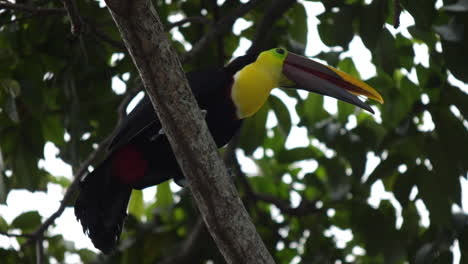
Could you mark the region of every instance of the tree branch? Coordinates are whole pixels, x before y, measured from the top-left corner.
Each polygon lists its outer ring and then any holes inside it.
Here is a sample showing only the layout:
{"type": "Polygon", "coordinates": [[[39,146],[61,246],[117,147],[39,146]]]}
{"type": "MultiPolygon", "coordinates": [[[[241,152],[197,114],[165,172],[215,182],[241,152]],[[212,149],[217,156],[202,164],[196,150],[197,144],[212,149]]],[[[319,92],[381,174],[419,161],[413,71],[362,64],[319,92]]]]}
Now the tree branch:
{"type": "Polygon", "coordinates": [[[44,251],[43,240],[41,236],[36,242],[36,264],[40,264],[44,263],[44,251]]]}
{"type": "Polygon", "coordinates": [[[74,0],[62,0],[64,6],[67,11],[69,18],[70,16],[71,24],[71,33],[75,36],[79,36],[84,32],[82,19],[78,11],[74,0]]]}
{"type": "Polygon", "coordinates": [[[400,0],[393,0],[394,6],[394,13],[393,26],[396,30],[400,25],[400,21],[401,9],[400,0]]]}
{"type": "Polygon", "coordinates": [[[225,16],[216,23],[211,30],[206,33],[193,47],[190,51],[184,54],[181,58],[181,60],[183,63],[193,58],[194,57],[209,45],[210,42],[218,36],[223,34],[229,31],[232,27],[234,23],[238,18],[243,16],[256,6],[264,0],[252,0],[247,3],[241,6],[233,11],[229,15],[225,16]]]}
{"type": "Polygon", "coordinates": [[[192,17],[188,17],[176,22],[168,24],[167,28],[166,26],[166,31],[170,31],[173,28],[182,26],[187,23],[197,23],[209,25],[212,24],[211,20],[205,17],[201,16],[194,16],[192,17]]]}
{"type": "MultiPolygon", "coordinates": [[[[141,76],[146,89],[170,142],[176,157],[189,183],[190,188],[204,220],[218,247],[228,263],[275,263],[256,231],[228,175],[195,100],[189,89],[187,81],[177,56],[170,45],[162,25],[151,2],[147,0],[106,0],[107,6],[119,29],[129,51],[141,76]]],[[[248,3],[260,1],[255,0],[248,3]]]]}
{"type": "Polygon", "coordinates": [[[177,248],[177,252],[174,252],[174,254],[171,254],[166,258],[161,261],[160,264],[165,264],[184,263],[188,263],[189,257],[193,251],[194,248],[197,241],[199,240],[200,236],[204,230],[204,224],[202,218],[198,217],[197,221],[191,231],[180,245],[180,248],[177,248]]]}
{"type": "Polygon", "coordinates": [[[67,10],[60,8],[44,8],[21,4],[15,4],[7,2],[0,2],[0,9],[8,9],[13,10],[24,11],[36,14],[37,15],[48,15],[65,14],[67,10]]]}
{"type": "Polygon", "coordinates": [[[285,12],[297,2],[297,0],[277,0],[269,5],[267,9],[264,13],[262,20],[257,24],[254,37],[252,41],[252,45],[249,49],[247,53],[252,53],[259,52],[267,48],[273,48],[271,47],[265,47],[267,42],[270,37],[272,26],[275,22],[283,16],[285,12]]]}
{"type": "Polygon", "coordinates": [[[0,231],[0,235],[2,235],[8,237],[25,238],[30,238],[34,236],[31,234],[17,234],[9,233],[4,231],[0,231]]]}
{"type": "MultiPolygon", "coordinates": [[[[34,233],[30,234],[23,234],[20,236],[29,238],[25,245],[31,244],[44,237],[45,231],[54,223],[56,219],[62,215],[67,205],[70,203],[74,193],[77,189],[80,182],[82,178],[87,172],[88,167],[96,162],[99,158],[107,149],[109,143],[110,143],[114,133],[112,133],[104,139],[99,145],[97,149],[87,157],[87,158],[82,164],[76,173],[72,182],[68,188],[62,200],[58,209],[50,216],[45,220],[34,233]]],[[[116,126],[120,123],[124,116],[125,107],[136,94],[139,88],[128,91],[127,93],[120,103],[119,108],[119,120],[116,126]]]]}
{"type": "Polygon", "coordinates": [[[225,156],[224,158],[227,165],[234,173],[239,179],[241,183],[245,189],[247,196],[256,201],[260,201],[271,204],[275,205],[282,213],[294,216],[301,216],[316,213],[322,212],[324,208],[316,208],[316,201],[310,201],[302,199],[298,207],[292,207],[289,201],[283,200],[271,195],[259,193],[254,191],[248,180],[246,175],[242,171],[240,167],[239,163],[235,154],[235,150],[237,146],[237,137],[233,140],[232,140],[225,152],[225,156]]]}

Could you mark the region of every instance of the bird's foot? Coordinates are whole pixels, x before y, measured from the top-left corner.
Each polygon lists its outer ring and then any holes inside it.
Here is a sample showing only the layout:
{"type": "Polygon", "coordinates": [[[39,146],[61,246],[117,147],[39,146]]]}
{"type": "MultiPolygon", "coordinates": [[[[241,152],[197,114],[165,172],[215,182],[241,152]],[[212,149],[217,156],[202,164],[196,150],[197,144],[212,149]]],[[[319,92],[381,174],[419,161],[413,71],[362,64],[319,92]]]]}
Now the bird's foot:
{"type": "Polygon", "coordinates": [[[183,188],[187,186],[187,180],[184,178],[180,178],[178,179],[174,179],[174,181],[179,187],[183,188]]]}
{"type": "Polygon", "coordinates": [[[160,136],[165,134],[164,129],[162,128],[157,132],[159,133],[154,134],[150,139],[150,141],[154,141],[160,136]]]}
{"type": "Polygon", "coordinates": [[[203,119],[205,119],[207,114],[207,110],[203,109],[201,109],[201,114],[202,112],[203,119]]]}

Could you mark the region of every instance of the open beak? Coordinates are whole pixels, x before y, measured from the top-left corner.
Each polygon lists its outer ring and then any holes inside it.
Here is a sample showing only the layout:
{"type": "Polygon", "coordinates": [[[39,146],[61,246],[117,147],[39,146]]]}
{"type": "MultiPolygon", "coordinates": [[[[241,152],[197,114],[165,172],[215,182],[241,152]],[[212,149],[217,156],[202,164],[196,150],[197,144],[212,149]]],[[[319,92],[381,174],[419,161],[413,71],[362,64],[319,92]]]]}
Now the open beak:
{"type": "Polygon", "coordinates": [[[362,95],[380,102],[384,102],[381,95],[374,89],[365,83],[349,75],[334,68],[324,65],[305,57],[294,54],[289,52],[283,64],[283,75],[295,84],[287,87],[292,87],[329,96],[354,105],[364,109],[372,113],[374,113],[371,107],[359,99],[357,96],[362,95]]]}

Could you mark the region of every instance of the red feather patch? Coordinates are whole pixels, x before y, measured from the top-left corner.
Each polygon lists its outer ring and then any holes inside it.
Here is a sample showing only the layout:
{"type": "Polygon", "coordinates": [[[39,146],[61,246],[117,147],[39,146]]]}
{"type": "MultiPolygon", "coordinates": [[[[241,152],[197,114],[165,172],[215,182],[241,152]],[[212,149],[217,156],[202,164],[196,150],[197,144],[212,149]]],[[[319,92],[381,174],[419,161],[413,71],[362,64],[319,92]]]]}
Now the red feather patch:
{"type": "Polygon", "coordinates": [[[117,177],[118,177],[121,182],[125,184],[133,184],[139,181],[144,176],[147,171],[148,167],[148,162],[138,150],[135,146],[131,145],[126,145],[114,154],[112,162],[112,174],[117,177]]]}

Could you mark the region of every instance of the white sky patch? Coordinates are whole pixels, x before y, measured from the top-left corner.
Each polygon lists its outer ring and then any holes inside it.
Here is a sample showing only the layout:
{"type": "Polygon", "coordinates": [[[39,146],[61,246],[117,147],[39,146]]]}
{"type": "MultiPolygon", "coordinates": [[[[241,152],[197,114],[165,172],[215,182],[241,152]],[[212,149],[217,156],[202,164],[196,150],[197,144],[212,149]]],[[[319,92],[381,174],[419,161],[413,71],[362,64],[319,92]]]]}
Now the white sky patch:
{"type": "Polygon", "coordinates": [[[61,159],[56,157],[59,153],[59,149],[51,142],[46,142],[44,149],[44,160],[40,160],[40,165],[47,171],[53,175],[60,176],[66,176],[69,180],[73,178],[72,170],[71,166],[66,163],[61,159]]]}
{"type": "Polygon", "coordinates": [[[424,43],[415,43],[414,45],[413,43],[413,48],[415,55],[414,59],[414,63],[415,65],[420,64],[425,67],[428,68],[429,66],[429,51],[428,46],[424,43]]]}
{"type": "Polygon", "coordinates": [[[410,192],[409,196],[409,200],[414,201],[416,198],[419,192],[418,188],[415,186],[413,186],[410,192]]]}
{"type": "Polygon", "coordinates": [[[306,48],[306,52],[305,52],[307,56],[315,56],[322,51],[330,51],[330,48],[325,45],[321,40],[318,33],[317,26],[320,22],[316,17],[326,11],[322,3],[318,2],[302,2],[305,7],[308,18],[307,24],[308,26],[308,44],[306,48]]]}
{"type": "Polygon", "coordinates": [[[250,47],[252,44],[252,42],[246,38],[245,37],[241,37],[240,40],[240,44],[238,48],[234,51],[233,56],[234,58],[239,57],[245,55],[247,51],[250,47]]]}
{"type": "Polygon", "coordinates": [[[426,94],[422,94],[421,97],[421,102],[425,105],[427,105],[430,101],[429,96],[426,94]]]}
{"type": "Polygon", "coordinates": [[[460,263],[461,258],[461,254],[460,250],[459,243],[458,239],[456,239],[453,244],[450,248],[450,249],[453,253],[453,263],[460,263]]]}
{"type": "Polygon", "coordinates": [[[353,239],[353,235],[351,230],[349,229],[341,229],[335,226],[331,226],[330,228],[324,231],[324,235],[327,237],[333,237],[335,241],[337,247],[341,249],[345,248],[347,243],[351,241],[353,239]]]}
{"type": "Polygon", "coordinates": [[[106,4],[104,0],[97,0],[99,4],[99,7],[103,8],[106,7],[106,4]]]}
{"type": "Polygon", "coordinates": [[[402,212],[402,208],[400,204],[395,197],[393,193],[386,191],[382,181],[379,178],[371,187],[371,194],[368,200],[368,204],[377,209],[379,206],[381,201],[383,200],[387,200],[391,203],[395,210],[395,219],[396,217],[395,227],[398,229],[402,227],[403,221],[402,212]]]}
{"type": "Polygon", "coordinates": [[[346,125],[345,123],[345,127],[347,130],[351,130],[355,128],[356,126],[357,128],[357,119],[355,115],[350,115],[348,118],[346,125]]]}
{"type": "Polygon", "coordinates": [[[379,124],[382,124],[382,115],[380,109],[375,107],[372,107],[373,111],[374,109],[374,114],[372,116],[375,122],[379,124]]]}
{"type": "Polygon", "coordinates": [[[257,160],[262,159],[264,155],[264,149],[261,147],[259,147],[253,152],[252,157],[257,160]]]}
{"type": "Polygon", "coordinates": [[[266,128],[269,129],[271,129],[277,126],[278,125],[278,121],[275,114],[274,115],[273,111],[269,111],[267,118],[266,124],[266,128]]]}
{"type": "Polygon", "coordinates": [[[380,157],[376,156],[374,152],[368,152],[366,158],[366,165],[364,174],[362,178],[362,182],[364,183],[379,164],[381,161],[380,157]]]}
{"type": "Polygon", "coordinates": [[[305,147],[309,146],[308,132],[306,128],[305,127],[301,127],[293,126],[291,130],[290,134],[287,140],[286,139],[285,148],[287,149],[291,149],[301,147],[305,147]]]}
{"type": "Polygon", "coordinates": [[[372,64],[371,59],[372,61],[372,55],[370,51],[366,48],[360,37],[355,35],[349,45],[349,50],[339,55],[341,60],[348,57],[352,58],[355,65],[362,79],[366,80],[376,75],[376,67],[372,64]]]}
{"type": "Polygon", "coordinates": [[[121,80],[118,76],[114,76],[113,78],[112,76],[112,89],[116,94],[121,95],[125,93],[126,89],[126,83],[121,80]]]}
{"type": "Polygon", "coordinates": [[[155,199],[157,191],[157,186],[154,186],[150,187],[143,189],[142,193],[143,195],[143,199],[145,203],[150,203],[155,201],[155,199]]]}
{"type": "Polygon", "coordinates": [[[430,215],[428,210],[426,206],[422,200],[421,199],[417,199],[415,203],[417,210],[420,216],[420,223],[422,227],[428,228],[430,225],[430,215]]]}
{"type": "Polygon", "coordinates": [[[400,69],[403,75],[405,75],[408,79],[414,83],[414,84],[419,85],[419,82],[415,68],[413,67],[409,73],[405,68],[402,68],[400,69]]]}
{"type": "Polygon", "coordinates": [[[273,89],[271,94],[281,99],[282,101],[286,106],[287,107],[291,117],[292,124],[296,125],[299,123],[300,119],[295,110],[295,107],[297,103],[297,100],[286,95],[286,93],[280,89],[273,89]]]}
{"type": "Polygon", "coordinates": [[[129,113],[134,109],[139,102],[143,99],[144,95],[145,95],[143,91],[141,91],[134,97],[128,105],[126,109],[126,112],[129,113]]]}
{"type": "Polygon", "coordinates": [[[301,179],[303,179],[307,173],[312,173],[317,169],[319,164],[318,163],[316,160],[304,160],[302,161],[301,161],[294,163],[294,167],[302,168],[301,169],[301,170],[298,174],[298,178],[301,179]]]}
{"type": "MultiPolygon", "coordinates": [[[[188,51],[192,49],[192,45],[188,42],[186,41],[184,37],[180,32],[178,28],[179,27],[175,27],[170,30],[171,37],[172,35],[173,39],[179,42],[183,45],[185,50],[188,51]]],[[[174,23],[179,21],[185,18],[185,16],[181,13],[176,13],[178,14],[173,14],[168,16],[168,20],[170,23],[174,23]]]]}
{"type": "Polygon", "coordinates": [[[424,121],[419,125],[417,126],[418,130],[422,132],[429,132],[434,130],[435,129],[435,125],[432,119],[432,115],[426,109],[423,113],[423,117],[422,121],[424,121]]]}
{"type": "Polygon", "coordinates": [[[450,83],[455,86],[459,88],[466,94],[468,94],[468,83],[465,83],[456,78],[454,75],[449,72],[448,75],[448,79],[449,83],[450,83]]]}
{"type": "Polygon", "coordinates": [[[302,200],[302,196],[296,191],[291,191],[290,194],[290,199],[291,205],[293,208],[297,208],[302,200]]]}
{"type": "Polygon", "coordinates": [[[237,19],[233,26],[233,33],[238,36],[242,33],[241,32],[245,30],[253,25],[253,22],[245,20],[244,18],[241,18],[237,19]]]}
{"type": "Polygon", "coordinates": [[[121,60],[125,57],[125,54],[123,53],[115,53],[113,54],[112,54],[110,62],[111,67],[112,66],[116,66],[117,62],[121,60]]]}
{"type": "Polygon", "coordinates": [[[330,114],[332,115],[336,115],[338,111],[338,103],[337,99],[328,96],[324,96],[323,106],[326,111],[330,114]]]}
{"type": "Polygon", "coordinates": [[[392,26],[394,25],[386,24],[385,25],[385,26],[390,32],[393,36],[395,36],[399,33],[400,33],[406,38],[412,39],[411,35],[410,34],[407,29],[409,27],[415,25],[415,23],[414,19],[409,12],[408,12],[404,10],[401,12],[400,19],[400,26],[396,29],[392,26]]]}
{"type": "Polygon", "coordinates": [[[237,149],[236,152],[237,159],[239,160],[239,163],[243,172],[250,175],[258,175],[259,173],[259,169],[253,160],[246,156],[243,150],[239,149],[237,149]]]}
{"type": "Polygon", "coordinates": [[[462,208],[463,212],[468,213],[468,176],[468,172],[466,176],[465,174],[465,177],[460,177],[461,186],[462,194],[462,208]]]}

